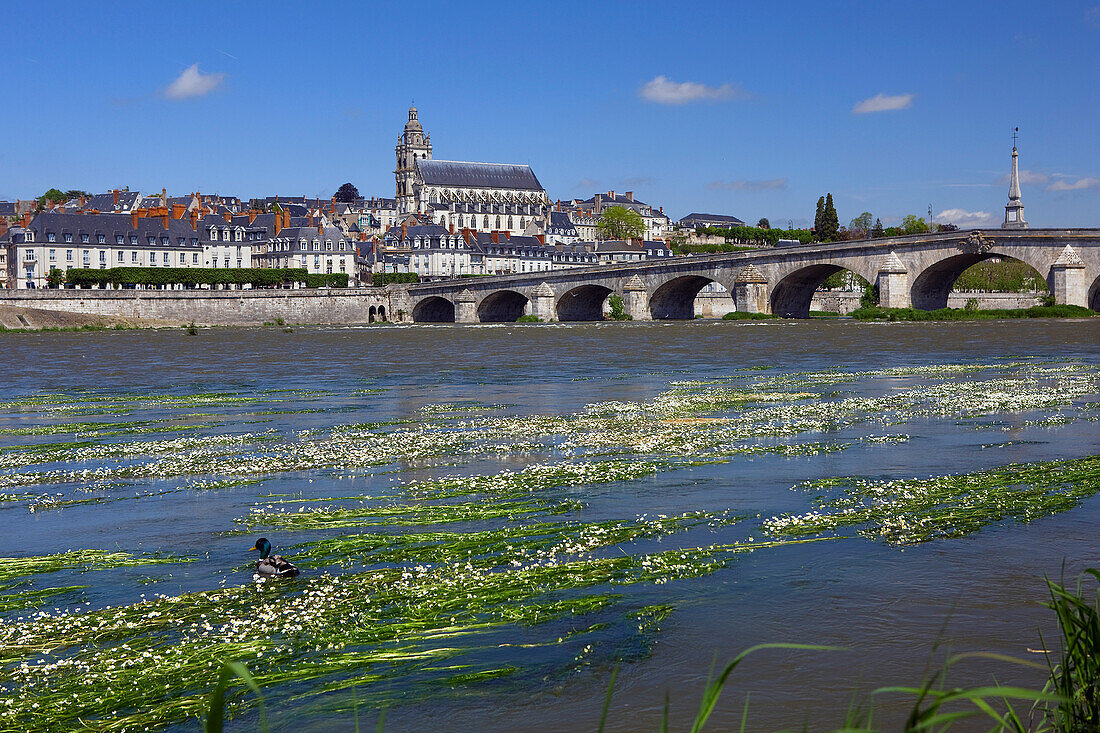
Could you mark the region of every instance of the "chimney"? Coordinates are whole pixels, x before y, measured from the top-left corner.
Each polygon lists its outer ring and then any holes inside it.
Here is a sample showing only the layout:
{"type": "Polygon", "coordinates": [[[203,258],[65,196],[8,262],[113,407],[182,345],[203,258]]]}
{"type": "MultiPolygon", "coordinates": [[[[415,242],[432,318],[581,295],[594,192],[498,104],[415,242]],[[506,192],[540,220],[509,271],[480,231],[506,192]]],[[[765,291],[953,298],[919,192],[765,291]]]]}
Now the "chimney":
{"type": "Polygon", "coordinates": [[[84,194],[79,195],[79,202],[82,209],[86,204],[86,198],[84,194]]]}
{"type": "Polygon", "coordinates": [[[162,198],[166,204],[167,199],[166,188],[162,188],[162,198]]]}
{"type": "Polygon", "coordinates": [[[231,223],[232,219],[232,215],[231,212],[227,211],[222,215],[227,223],[231,223]]]}
{"type": "Polygon", "coordinates": [[[258,213],[254,210],[250,209],[248,212],[249,221],[249,225],[253,224],[258,213]]]}
{"type": "Polygon", "coordinates": [[[624,195],[631,202],[635,201],[634,200],[634,195],[632,191],[626,191],[624,195]]]}
{"type": "Polygon", "coordinates": [[[319,219],[317,223],[317,227],[318,233],[319,235],[323,235],[323,221],[319,219]]]}
{"type": "Polygon", "coordinates": [[[663,214],[663,205],[659,207],[659,211],[662,215],[663,214]]]}
{"type": "Polygon", "coordinates": [[[139,217],[139,212],[136,210],[131,211],[131,229],[137,229],[137,224],[139,217]]]}
{"type": "Polygon", "coordinates": [[[282,228],[283,227],[281,214],[276,214],[274,221],[274,234],[278,235],[282,228]]]}
{"type": "Polygon", "coordinates": [[[331,210],[334,215],[336,212],[336,205],[335,196],[332,196],[331,201],[331,210]]]}
{"type": "Polygon", "coordinates": [[[167,230],[169,229],[169,225],[170,217],[166,214],[161,217],[164,229],[167,230]]]}
{"type": "Polygon", "coordinates": [[[601,194],[595,194],[594,198],[595,202],[595,213],[599,213],[601,210],[601,204],[602,198],[601,194]]]}
{"type": "Polygon", "coordinates": [[[495,244],[499,244],[499,233],[496,229],[491,232],[491,241],[495,244]]]}
{"type": "Polygon", "coordinates": [[[184,204],[174,203],[172,206],[172,219],[182,219],[186,212],[187,208],[184,204]]]}
{"type": "Polygon", "coordinates": [[[117,206],[117,205],[119,201],[119,190],[115,188],[112,192],[113,196],[113,204],[117,206]]]}
{"type": "Polygon", "coordinates": [[[562,211],[561,202],[562,201],[558,200],[556,205],[556,209],[559,213],[560,212],[562,211]]]}
{"type": "Polygon", "coordinates": [[[367,241],[367,233],[362,231],[360,231],[358,235],[359,241],[367,241]]]}
{"type": "Polygon", "coordinates": [[[58,205],[58,213],[65,213],[65,205],[66,204],[62,203],[58,205]]]}
{"type": "Polygon", "coordinates": [[[616,196],[615,191],[613,190],[609,190],[607,195],[612,201],[613,202],[616,196]]]}
{"type": "Polygon", "coordinates": [[[407,223],[403,222],[401,226],[401,240],[405,240],[407,236],[407,223]]]}
{"type": "Polygon", "coordinates": [[[23,214],[23,218],[21,224],[22,227],[24,228],[28,227],[31,222],[32,218],[32,211],[28,211],[23,214]]]}
{"type": "Polygon", "coordinates": [[[198,211],[199,210],[195,209],[190,212],[190,222],[192,227],[194,231],[197,231],[198,215],[198,211]]]}
{"type": "Polygon", "coordinates": [[[455,234],[455,226],[453,222],[453,220],[449,225],[449,232],[451,235],[455,234]]]}

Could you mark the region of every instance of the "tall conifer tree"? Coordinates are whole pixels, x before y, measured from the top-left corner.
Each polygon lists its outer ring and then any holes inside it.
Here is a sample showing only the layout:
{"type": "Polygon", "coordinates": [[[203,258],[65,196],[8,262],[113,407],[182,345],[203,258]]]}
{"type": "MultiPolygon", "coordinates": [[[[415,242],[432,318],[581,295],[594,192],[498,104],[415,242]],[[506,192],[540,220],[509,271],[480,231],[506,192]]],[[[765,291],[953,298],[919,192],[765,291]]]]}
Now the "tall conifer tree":
{"type": "Polygon", "coordinates": [[[824,208],[822,226],[822,234],[821,239],[824,241],[835,241],[839,230],[839,221],[837,213],[835,209],[831,193],[827,193],[824,208]]]}
{"type": "Polygon", "coordinates": [[[825,199],[823,196],[818,199],[814,223],[815,236],[818,240],[822,239],[822,230],[824,221],[825,199]]]}

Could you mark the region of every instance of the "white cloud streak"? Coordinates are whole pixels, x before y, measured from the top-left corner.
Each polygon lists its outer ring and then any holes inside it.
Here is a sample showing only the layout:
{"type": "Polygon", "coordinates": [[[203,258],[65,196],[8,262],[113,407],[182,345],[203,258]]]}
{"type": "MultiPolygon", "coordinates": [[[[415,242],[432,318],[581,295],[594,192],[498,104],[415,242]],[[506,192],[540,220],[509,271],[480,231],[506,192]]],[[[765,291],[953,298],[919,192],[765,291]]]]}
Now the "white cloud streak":
{"type": "Polygon", "coordinates": [[[916,94],[911,93],[889,96],[880,93],[872,97],[856,103],[852,110],[852,114],[862,114],[901,110],[911,107],[916,94]]]}
{"type": "Polygon", "coordinates": [[[213,91],[221,84],[225,77],[224,73],[214,73],[204,74],[198,69],[200,64],[196,63],[186,69],[169,85],[163,91],[164,96],[170,99],[181,100],[206,95],[213,91]]]}
{"type": "Polygon", "coordinates": [[[639,95],[647,101],[669,105],[680,105],[700,101],[712,101],[744,98],[749,95],[739,88],[728,83],[715,87],[695,82],[674,82],[661,74],[639,87],[639,95]]]}
{"type": "Polygon", "coordinates": [[[1100,178],[1090,177],[1086,177],[1073,181],[1066,179],[1056,181],[1047,186],[1047,190],[1052,191],[1068,191],[1081,190],[1091,188],[1100,187],[1100,178]]]}
{"type": "Polygon", "coordinates": [[[993,223],[994,217],[993,213],[982,211],[974,211],[970,212],[960,208],[953,208],[943,210],[936,215],[935,220],[940,223],[951,223],[961,228],[976,227],[993,223]]]}
{"type": "Polygon", "coordinates": [[[787,186],[787,178],[775,178],[777,179],[759,180],[747,180],[715,181],[707,184],[707,188],[711,190],[728,190],[747,191],[752,192],[770,190],[784,190],[787,186]]]}

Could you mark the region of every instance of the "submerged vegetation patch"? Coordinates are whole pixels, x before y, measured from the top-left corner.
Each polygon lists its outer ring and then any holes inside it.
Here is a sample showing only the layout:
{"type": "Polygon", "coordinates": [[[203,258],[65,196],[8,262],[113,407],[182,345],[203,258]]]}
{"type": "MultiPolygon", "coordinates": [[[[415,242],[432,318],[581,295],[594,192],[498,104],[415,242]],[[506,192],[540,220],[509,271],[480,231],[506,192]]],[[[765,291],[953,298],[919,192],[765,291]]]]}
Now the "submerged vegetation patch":
{"type": "MultiPolygon", "coordinates": [[[[1032,431],[1059,430],[1095,418],[1100,372],[1078,361],[1011,360],[880,369],[786,372],[766,367],[733,368],[720,377],[679,374],[661,390],[635,400],[600,401],[563,414],[518,414],[517,406],[455,399],[394,414],[371,412],[348,424],[333,424],[345,404],[382,391],[248,390],[166,395],[89,391],[15,396],[0,405],[0,420],[17,444],[0,453],[0,509],[50,510],[65,516],[111,511],[100,504],[118,501],[151,502],[171,494],[212,502],[217,491],[263,484],[224,496],[256,500],[210,522],[210,537],[267,532],[304,572],[294,583],[252,582],[242,556],[223,557],[225,573],[190,577],[186,592],[50,611],[32,609],[83,598],[99,571],[179,561],[167,557],[87,550],[0,561],[0,730],[121,730],[163,727],[199,716],[226,660],[243,660],[271,702],[285,704],[357,688],[371,705],[393,704],[460,685],[535,684],[607,662],[642,658],[682,596],[674,584],[721,571],[749,553],[863,538],[899,545],[964,535],[993,524],[1029,520],[1070,509],[1100,489],[1100,457],[1021,464],[937,478],[823,478],[798,485],[806,511],[759,516],[740,507],[738,487],[713,493],[690,511],[622,515],[619,493],[650,506],[665,506],[666,496],[699,491],[724,464],[809,465],[829,453],[917,449],[927,422],[1032,431]],[[232,429],[258,413],[273,418],[257,433],[232,429]],[[84,424],[65,417],[90,410],[112,417],[84,424]]],[[[241,696],[229,708],[237,716],[251,704],[241,696]]]]}

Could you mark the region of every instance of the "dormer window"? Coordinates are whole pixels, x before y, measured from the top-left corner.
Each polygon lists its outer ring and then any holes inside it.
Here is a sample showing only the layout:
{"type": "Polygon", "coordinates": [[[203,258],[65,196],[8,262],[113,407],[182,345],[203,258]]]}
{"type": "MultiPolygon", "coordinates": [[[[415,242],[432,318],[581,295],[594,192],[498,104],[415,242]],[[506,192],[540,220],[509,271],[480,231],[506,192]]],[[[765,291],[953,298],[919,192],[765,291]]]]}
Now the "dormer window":
{"type": "Polygon", "coordinates": [[[116,235],[115,240],[117,245],[121,245],[124,244],[124,236],[122,235],[116,235]]]}
{"type": "Polygon", "coordinates": [[[54,233],[50,232],[48,233],[47,234],[47,241],[51,243],[56,241],[56,238],[54,233]]]}
{"type": "Polygon", "coordinates": [[[148,236],[147,238],[147,242],[150,246],[155,244],[155,237],[153,236],[148,236]]]}
{"type": "Polygon", "coordinates": [[[97,237],[97,241],[100,245],[105,243],[105,235],[103,234],[98,234],[97,237]]]}

